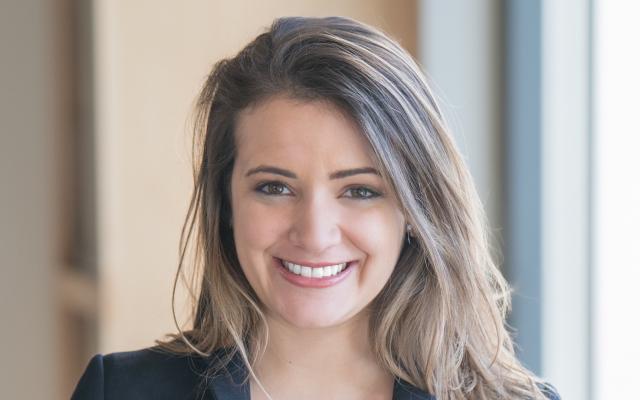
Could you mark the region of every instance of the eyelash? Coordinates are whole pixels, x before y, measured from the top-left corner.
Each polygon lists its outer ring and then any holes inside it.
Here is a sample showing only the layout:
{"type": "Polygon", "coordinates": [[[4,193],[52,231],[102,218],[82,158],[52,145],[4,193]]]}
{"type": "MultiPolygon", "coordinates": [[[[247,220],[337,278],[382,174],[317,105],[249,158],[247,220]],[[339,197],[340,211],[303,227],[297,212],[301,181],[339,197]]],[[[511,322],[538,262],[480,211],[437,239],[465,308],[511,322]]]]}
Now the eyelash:
{"type": "MultiPolygon", "coordinates": [[[[269,196],[288,196],[291,194],[272,193],[266,192],[264,189],[270,186],[276,186],[284,188],[291,192],[287,185],[277,181],[269,181],[258,184],[255,189],[256,192],[269,196]]],[[[347,189],[348,193],[350,191],[363,190],[367,191],[368,195],[364,197],[350,196],[346,196],[347,198],[359,200],[371,200],[380,197],[381,195],[380,193],[366,186],[352,186],[347,189]]]]}

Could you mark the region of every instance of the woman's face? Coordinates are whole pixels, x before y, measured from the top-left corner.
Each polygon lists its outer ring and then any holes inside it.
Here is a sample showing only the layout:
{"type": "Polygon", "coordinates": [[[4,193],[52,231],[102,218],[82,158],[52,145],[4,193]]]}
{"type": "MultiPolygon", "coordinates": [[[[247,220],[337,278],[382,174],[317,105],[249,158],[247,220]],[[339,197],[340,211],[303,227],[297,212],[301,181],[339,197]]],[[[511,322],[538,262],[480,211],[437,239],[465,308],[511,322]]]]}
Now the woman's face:
{"type": "Polygon", "coordinates": [[[327,327],[343,323],[360,313],[383,288],[397,263],[404,235],[404,218],[393,195],[374,168],[369,146],[356,125],[333,106],[323,102],[302,102],[283,97],[275,97],[240,113],[235,129],[237,152],[231,182],[231,194],[233,230],[239,261],[249,282],[267,309],[267,316],[300,328],[327,327]]]}

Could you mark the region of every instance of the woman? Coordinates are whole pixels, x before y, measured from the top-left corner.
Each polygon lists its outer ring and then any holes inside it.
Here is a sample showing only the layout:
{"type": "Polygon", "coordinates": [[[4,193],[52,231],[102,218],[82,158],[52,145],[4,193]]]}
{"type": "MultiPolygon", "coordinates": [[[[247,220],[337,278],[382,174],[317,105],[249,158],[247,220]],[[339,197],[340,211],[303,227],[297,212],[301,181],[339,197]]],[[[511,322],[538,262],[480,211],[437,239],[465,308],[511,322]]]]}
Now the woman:
{"type": "Polygon", "coordinates": [[[484,215],[469,174],[443,122],[442,115],[418,66],[397,43],[373,28],[347,18],[281,18],[234,57],[217,63],[204,86],[198,103],[196,184],[183,234],[179,277],[191,242],[197,262],[193,328],[151,349],[93,357],[74,394],[74,399],[97,398],[336,399],[559,399],[558,394],[518,363],[504,319],[510,304],[510,290],[490,256],[484,215]]]}

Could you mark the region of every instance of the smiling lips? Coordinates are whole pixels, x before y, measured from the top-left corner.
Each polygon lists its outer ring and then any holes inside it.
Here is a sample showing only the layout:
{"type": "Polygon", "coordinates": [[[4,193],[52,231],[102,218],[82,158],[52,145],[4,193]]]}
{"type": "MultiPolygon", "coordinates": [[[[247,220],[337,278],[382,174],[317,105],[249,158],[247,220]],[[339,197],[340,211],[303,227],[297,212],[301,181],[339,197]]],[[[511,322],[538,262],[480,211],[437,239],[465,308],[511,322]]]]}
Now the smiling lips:
{"type": "Polygon", "coordinates": [[[280,263],[284,267],[290,272],[298,276],[309,278],[314,278],[318,279],[331,277],[339,274],[349,266],[349,262],[345,262],[331,265],[327,264],[319,264],[316,266],[304,265],[295,263],[281,259],[279,259],[280,263]]]}
{"type": "Polygon", "coordinates": [[[291,272],[297,275],[310,278],[320,278],[334,276],[340,273],[346,268],[348,263],[343,263],[321,267],[313,267],[301,265],[284,260],[281,260],[283,265],[291,272]]]}

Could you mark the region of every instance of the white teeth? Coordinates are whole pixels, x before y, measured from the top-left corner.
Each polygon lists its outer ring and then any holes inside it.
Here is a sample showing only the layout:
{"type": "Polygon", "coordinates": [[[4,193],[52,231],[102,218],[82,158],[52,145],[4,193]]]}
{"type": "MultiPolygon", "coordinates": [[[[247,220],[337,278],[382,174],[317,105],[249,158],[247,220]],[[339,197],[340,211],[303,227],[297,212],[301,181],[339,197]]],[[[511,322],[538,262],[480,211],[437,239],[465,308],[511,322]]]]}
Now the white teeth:
{"type": "Polygon", "coordinates": [[[316,268],[300,265],[283,260],[282,261],[283,265],[292,273],[306,277],[317,278],[329,277],[337,274],[346,269],[347,263],[343,263],[330,266],[316,268]]]}

